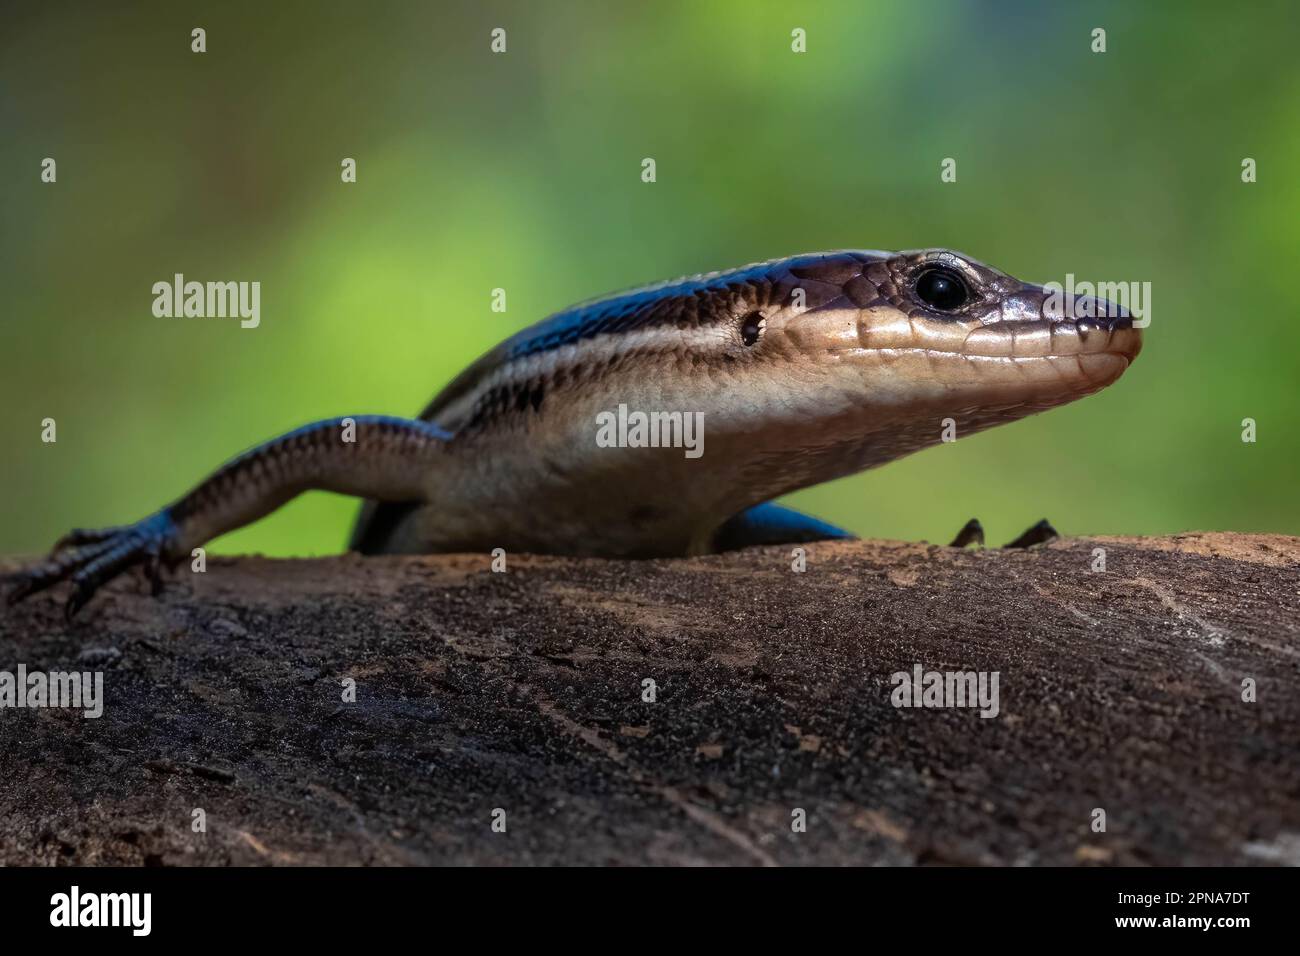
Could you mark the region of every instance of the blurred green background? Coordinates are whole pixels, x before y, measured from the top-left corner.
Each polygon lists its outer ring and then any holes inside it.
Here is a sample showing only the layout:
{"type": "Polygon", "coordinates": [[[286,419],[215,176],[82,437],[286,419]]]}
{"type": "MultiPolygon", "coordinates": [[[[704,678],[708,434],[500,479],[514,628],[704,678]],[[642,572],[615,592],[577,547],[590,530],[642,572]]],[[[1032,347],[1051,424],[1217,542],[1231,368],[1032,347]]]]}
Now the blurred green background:
{"type": "MultiPolygon", "coordinates": [[[[413,414],[464,365],[508,334],[580,299],[649,281],[824,248],[954,247],[1027,280],[1151,281],[1153,319],[1142,358],[1116,386],[1088,400],[791,497],[790,503],[868,536],[945,541],[974,514],[998,544],[1045,515],[1066,533],[1164,533],[1198,528],[1299,533],[1300,335],[1295,280],[1300,242],[1300,75],[1295,4],[1102,3],[1083,8],[1027,3],[519,3],[9,4],[0,33],[0,450],[0,553],[42,552],[65,529],[133,521],[171,500],[237,451],[304,422],[341,413],[413,414]],[[260,280],[261,328],[243,331],[236,321],[153,318],[151,285],[178,272],[197,280],[260,280]],[[341,158],[358,159],[358,183],[340,183],[341,158]],[[489,31],[507,29],[508,53],[489,52],[489,31]],[[957,158],[958,182],[940,183],[942,158],[957,158]],[[206,28],[208,53],[190,52],[192,27],[206,28]],[[40,183],[40,161],[57,159],[57,184],[40,183]],[[657,159],[658,182],[640,182],[641,158],[657,159]],[[1258,161],[1258,183],[1241,183],[1242,157],[1258,161]],[[490,311],[492,288],[508,290],[508,313],[490,311]],[[40,421],[56,418],[58,443],[41,443],[40,421]],[[1107,29],[1107,53],[1090,52],[1092,28],[1107,29]],[[1240,441],[1244,417],[1258,420],[1258,443],[1240,441]],[[807,30],[807,53],[790,52],[793,28],[807,30]]],[[[307,555],[340,550],[357,505],[352,499],[313,493],[256,525],[221,539],[215,550],[307,555]]]]}

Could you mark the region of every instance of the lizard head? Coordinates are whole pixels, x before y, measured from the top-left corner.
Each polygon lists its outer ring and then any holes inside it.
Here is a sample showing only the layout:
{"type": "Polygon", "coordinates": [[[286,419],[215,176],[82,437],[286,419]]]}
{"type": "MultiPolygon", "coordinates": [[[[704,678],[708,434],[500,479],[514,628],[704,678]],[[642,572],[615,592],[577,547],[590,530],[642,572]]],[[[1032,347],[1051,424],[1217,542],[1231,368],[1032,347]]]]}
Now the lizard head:
{"type": "Polygon", "coordinates": [[[1054,406],[1096,391],[1117,380],[1141,350],[1141,333],[1126,308],[1104,299],[1026,283],[957,252],[936,249],[893,254],[873,253],[839,254],[801,265],[793,260],[779,294],[788,301],[764,320],[764,330],[773,340],[773,351],[790,350],[826,370],[838,365],[870,374],[875,395],[952,410],[985,405],[1054,406]]]}
{"type": "MultiPolygon", "coordinates": [[[[957,437],[1079,399],[1116,381],[1139,354],[1142,338],[1127,309],[1103,299],[1027,283],[957,252],[933,249],[898,253],[842,252],[797,257],[771,263],[758,275],[747,271],[742,284],[730,284],[731,335],[723,368],[746,379],[717,424],[732,427],[741,448],[760,430],[757,422],[747,421],[746,404],[762,415],[761,432],[776,446],[809,459],[789,488],[879,464],[943,440],[946,430],[957,437]]],[[[767,460],[760,447],[753,454],[767,460]]]]}

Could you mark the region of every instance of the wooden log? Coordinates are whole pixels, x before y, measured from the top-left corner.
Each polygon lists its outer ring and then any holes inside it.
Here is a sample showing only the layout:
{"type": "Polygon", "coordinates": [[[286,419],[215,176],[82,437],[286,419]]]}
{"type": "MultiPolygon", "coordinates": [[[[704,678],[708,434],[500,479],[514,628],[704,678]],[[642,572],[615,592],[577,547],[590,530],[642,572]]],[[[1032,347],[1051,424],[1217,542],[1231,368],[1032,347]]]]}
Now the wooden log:
{"type": "Polygon", "coordinates": [[[806,571],[795,572],[789,547],[686,560],[627,563],[508,555],[505,573],[492,573],[488,556],[210,560],[205,574],[180,571],[159,600],[134,576],[113,583],[67,626],[58,592],[0,611],[0,670],[103,671],[105,711],[95,720],[68,709],[0,709],[0,863],[679,864],[1241,864],[1300,863],[1300,539],[1269,535],[1192,534],[1152,539],[1071,539],[1026,551],[965,551],[919,544],[843,542],[806,545],[806,571]],[[922,671],[998,673],[997,716],[982,717],[978,707],[895,707],[896,674],[922,671]]]}

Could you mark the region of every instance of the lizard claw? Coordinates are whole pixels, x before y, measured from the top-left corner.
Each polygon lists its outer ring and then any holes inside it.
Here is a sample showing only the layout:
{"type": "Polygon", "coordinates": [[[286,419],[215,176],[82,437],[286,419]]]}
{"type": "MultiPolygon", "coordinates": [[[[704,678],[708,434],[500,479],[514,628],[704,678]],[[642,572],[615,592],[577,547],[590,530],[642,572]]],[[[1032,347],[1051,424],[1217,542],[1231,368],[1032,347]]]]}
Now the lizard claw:
{"type": "Polygon", "coordinates": [[[57,554],[70,548],[100,543],[112,536],[129,530],[131,526],[115,526],[110,528],[98,529],[73,529],[58,539],[51,550],[51,554],[57,554]]]}
{"type": "Polygon", "coordinates": [[[965,548],[972,545],[982,547],[985,541],[984,532],[981,522],[976,518],[972,518],[960,530],[949,546],[953,548],[965,548]]]}
{"type": "Polygon", "coordinates": [[[160,565],[164,553],[175,538],[176,527],[168,513],[163,510],[135,524],[101,531],[75,531],[61,539],[45,561],[15,575],[10,579],[14,586],[6,599],[12,605],[63,580],[69,580],[74,588],[65,605],[65,616],[69,621],[103,584],[134,564],[144,563],[156,595],[161,589],[160,565]]]}
{"type": "Polygon", "coordinates": [[[1056,540],[1061,536],[1047,520],[1043,519],[1029,528],[1014,540],[1002,546],[1006,549],[1022,549],[1056,540]]]}

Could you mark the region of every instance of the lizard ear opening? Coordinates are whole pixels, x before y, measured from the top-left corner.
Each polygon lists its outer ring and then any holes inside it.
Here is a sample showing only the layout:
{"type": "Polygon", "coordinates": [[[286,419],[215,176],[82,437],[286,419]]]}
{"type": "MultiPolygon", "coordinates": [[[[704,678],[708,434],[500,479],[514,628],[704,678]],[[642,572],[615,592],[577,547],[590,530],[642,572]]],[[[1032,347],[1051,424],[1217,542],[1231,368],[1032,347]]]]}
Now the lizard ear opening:
{"type": "Polygon", "coordinates": [[[749,312],[742,320],[740,329],[742,342],[747,347],[754,345],[760,338],[765,327],[765,318],[760,312],[749,312]]]}

